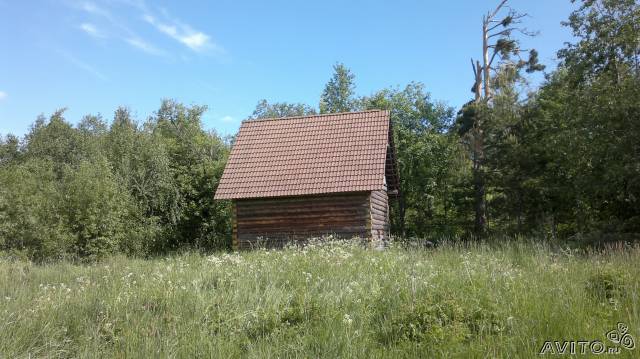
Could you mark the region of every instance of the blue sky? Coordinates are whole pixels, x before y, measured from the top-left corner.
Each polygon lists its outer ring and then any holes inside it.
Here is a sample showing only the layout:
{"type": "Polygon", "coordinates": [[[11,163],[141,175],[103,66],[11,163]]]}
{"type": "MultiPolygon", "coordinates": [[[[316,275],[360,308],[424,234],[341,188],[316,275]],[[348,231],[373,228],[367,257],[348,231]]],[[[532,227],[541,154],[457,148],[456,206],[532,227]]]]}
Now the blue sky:
{"type": "MultiPolygon", "coordinates": [[[[384,87],[405,85],[411,81],[423,82],[433,98],[457,107],[469,99],[472,76],[469,59],[480,55],[480,22],[482,15],[499,1],[480,0],[422,1],[418,0],[378,1],[247,1],[55,0],[25,1],[0,0],[0,134],[25,134],[39,113],[49,115],[58,108],[67,107],[66,118],[76,124],[84,114],[100,114],[109,119],[119,105],[129,106],[140,122],[159,107],[161,98],[173,98],[185,103],[206,105],[210,108],[203,118],[205,127],[226,134],[234,133],[242,120],[250,114],[259,100],[301,102],[316,106],[323,87],[331,74],[333,63],[342,62],[355,72],[358,94],[369,94],[384,87]]],[[[538,48],[542,62],[554,69],[556,51],[571,39],[570,31],[560,25],[574,7],[569,0],[511,0],[513,7],[531,15],[524,21],[527,27],[541,32],[539,36],[524,41],[524,47],[538,48]]]]}

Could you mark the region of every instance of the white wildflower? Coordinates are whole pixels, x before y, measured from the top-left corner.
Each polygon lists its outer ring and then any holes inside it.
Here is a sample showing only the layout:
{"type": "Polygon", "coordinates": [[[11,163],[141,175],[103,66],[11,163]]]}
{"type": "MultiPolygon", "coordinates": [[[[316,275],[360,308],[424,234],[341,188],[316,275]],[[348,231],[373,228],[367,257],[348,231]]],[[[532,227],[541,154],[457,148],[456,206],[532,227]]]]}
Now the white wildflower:
{"type": "Polygon", "coordinates": [[[306,282],[309,283],[312,279],[312,274],[307,272],[303,272],[304,276],[305,274],[306,282]]]}

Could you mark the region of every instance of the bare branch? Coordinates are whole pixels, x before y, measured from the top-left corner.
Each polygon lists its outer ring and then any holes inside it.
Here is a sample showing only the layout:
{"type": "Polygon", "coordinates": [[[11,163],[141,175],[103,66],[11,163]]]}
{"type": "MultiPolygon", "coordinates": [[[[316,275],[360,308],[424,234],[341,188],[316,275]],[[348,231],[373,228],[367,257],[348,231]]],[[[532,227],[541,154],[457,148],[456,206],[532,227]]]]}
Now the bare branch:
{"type": "Polygon", "coordinates": [[[491,66],[498,52],[495,48],[491,58],[489,62],[489,66],[491,69],[491,66]]]}
{"type": "Polygon", "coordinates": [[[503,8],[508,1],[509,0],[503,0],[493,12],[486,18],[485,22],[486,24],[486,20],[490,21],[491,20],[496,16],[499,11],[503,8]]]}
{"type": "Polygon", "coordinates": [[[487,32],[490,32],[501,26],[502,26],[502,21],[491,21],[491,23],[497,23],[497,24],[487,29],[487,32]]]}
{"type": "Polygon", "coordinates": [[[474,78],[477,82],[477,74],[476,69],[473,58],[469,59],[471,60],[472,69],[474,76],[474,78]]]}
{"type": "Polygon", "coordinates": [[[498,36],[510,36],[511,32],[516,31],[518,31],[518,29],[514,28],[509,28],[502,31],[489,35],[488,38],[492,38],[498,36]]]}
{"type": "Polygon", "coordinates": [[[529,37],[534,37],[539,35],[539,31],[529,31],[528,29],[524,28],[516,28],[514,27],[489,35],[488,38],[492,38],[502,36],[504,36],[508,38],[511,38],[511,33],[514,32],[520,33],[521,35],[529,37]]]}
{"type": "Polygon", "coordinates": [[[490,32],[501,26],[506,27],[513,24],[520,24],[522,23],[521,19],[530,16],[526,13],[519,13],[511,9],[506,16],[500,20],[492,20],[488,23],[496,23],[492,26],[486,31],[490,32]]]}

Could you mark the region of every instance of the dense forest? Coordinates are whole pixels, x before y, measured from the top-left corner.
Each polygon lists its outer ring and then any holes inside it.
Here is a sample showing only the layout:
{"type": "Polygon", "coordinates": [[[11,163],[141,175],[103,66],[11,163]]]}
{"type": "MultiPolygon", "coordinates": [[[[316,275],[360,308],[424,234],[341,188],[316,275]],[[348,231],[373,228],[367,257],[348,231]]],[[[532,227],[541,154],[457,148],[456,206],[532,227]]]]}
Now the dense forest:
{"type": "MultiPolygon", "coordinates": [[[[356,76],[345,65],[337,63],[317,105],[259,102],[249,119],[376,109],[390,109],[400,171],[402,198],[392,205],[392,232],[402,238],[471,238],[524,235],[582,244],[640,239],[640,7],[635,0],[583,0],[564,24],[572,29],[575,40],[558,51],[559,66],[545,75],[545,82],[534,91],[527,90],[527,74],[543,70],[535,50],[523,51],[528,34],[516,30],[524,17],[510,10],[501,18],[491,19],[495,42],[484,47],[491,61],[472,63],[470,102],[458,110],[431,98],[425,85],[415,82],[402,87],[386,88],[367,95],[356,94],[356,76]]],[[[114,253],[145,256],[188,248],[210,250],[230,247],[230,204],[212,199],[233,141],[203,128],[201,118],[206,108],[163,100],[158,110],[141,122],[133,118],[128,108],[117,109],[112,120],[88,114],[74,126],[64,118],[64,108],[47,118],[41,115],[22,139],[9,134],[0,138],[0,251],[36,260],[95,258],[114,253]]]]}

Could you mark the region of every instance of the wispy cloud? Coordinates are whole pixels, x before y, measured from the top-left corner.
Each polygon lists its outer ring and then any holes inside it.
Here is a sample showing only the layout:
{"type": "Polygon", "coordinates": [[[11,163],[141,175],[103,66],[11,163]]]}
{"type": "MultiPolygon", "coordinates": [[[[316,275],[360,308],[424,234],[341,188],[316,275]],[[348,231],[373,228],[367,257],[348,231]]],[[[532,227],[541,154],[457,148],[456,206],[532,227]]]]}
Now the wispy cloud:
{"type": "Polygon", "coordinates": [[[95,3],[91,1],[84,1],[80,3],[80,8],[85,11],[92,14],[97,15],[108,18],[111,18],[111,13],[107,10],[99,6],[95,3]]]}
{"type": "MultiPolygon", "coordinates": [[[[106,20],[116,35],[113,35],[131,46],[148,54],[159,56],[166,56],[167,53],[145,40],[132,30],[108,9],[97,4],[91,1],[81,1],[76,7],[93,16],[99,17],[106,20]]],[[[80,26],[81,30],[95,37],[99,37],[105,33],[100,31],[93,24],[86,22],[80,26]]],[[[125,2],[126,5],[139,6],[134,3],[125,2]]]]}
{"type": "Polygon", "coordinates": [[[95,68],[89,64],[79,59],[70,53],[66,52],[67,51],[58,50],[59,54],[69,61],[70,63],[88,73],[103,81],[109,81],[108,77],[103,74],[95,68]]]}
{"type": "Polygon", "coordinates": [[[8,94],[6,92],[2,91],[0,91],[0,101],[5,99],[6,97],[7,99],[8,94]]]}
{"type": "Polygon", "coordinates": [[[152,55],[161,56],[167,56],[166,52],[156,47],[142,39],[137,37],[126,38],[125,40],[128,44],[145,52],[152,55]]]}
{"type": "Polygon", "coordinates": [[[79,28],[87,34],[93,37],[100,38],[106,38],[106,34],[105,34],[97,28],[94,24],[90,23],[83,23],[79,25],[79,28]]]}
{"type": "Polygon", "coordinates": [[[197,30],[192,26],[175,18],[164,8],[155,8],[148,6],[145,0],[109,0],[105,2],[89,0],[77,0],[73,6],[93,17],[99,17],[106,21],[111,29],[98,29],[92,22],[84,22],[79,28],[86,33],[96,38],[109,36],[117,38],[137,49],[152,55],[169,57],[169,53],[161,49],[144,39],[135,32],[123,21],[116,11],[118,5],[128,7],[141,15],[143,21],[149,24],[159,32],[176,41],[192,51],[199,53],[207,53],[225,57],[227,53],[225,49],[214,41],[210,35],[202,31],[197,30]]]}
{"type": "Polygon", "coordinates": [[[179,42],[191,49],[198,52],[210,49],[220,53],[224,53],[224,49],[212,41],[211,40],[210,36],[200,31],[193,29],[190,25],[184,24],[176,20],[164,21],[159,20],[155,17],[147,13],[143,15],[143,20],[152,25],[159,31],[179,42]]]}
{"type": "Polygon", "coordinates": [[[226,115],[228,116],[225,116],[221,118],[220,117],[220,121],[228,123],[231,122],[235,121],[235,120],[232,116],[226,115]]]}

